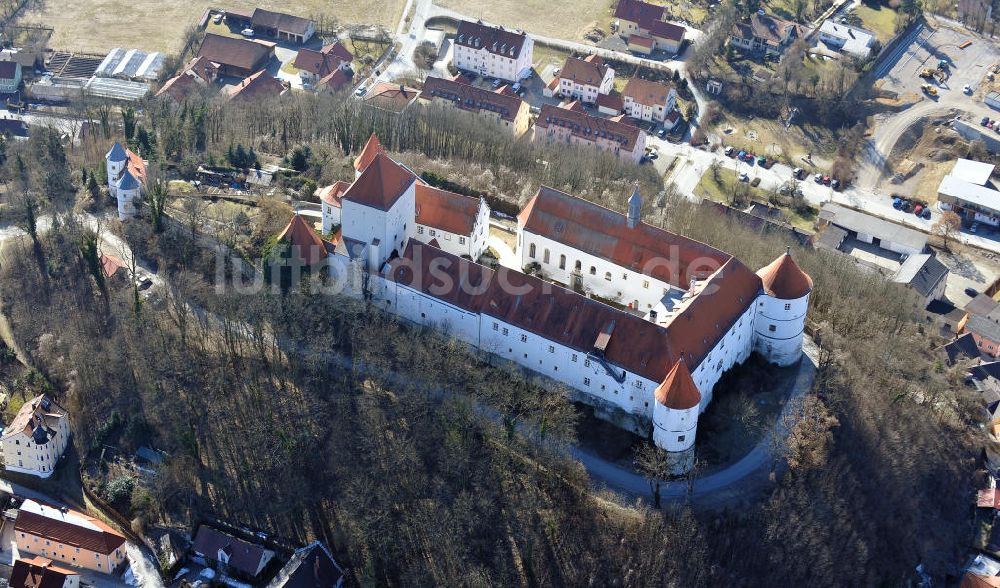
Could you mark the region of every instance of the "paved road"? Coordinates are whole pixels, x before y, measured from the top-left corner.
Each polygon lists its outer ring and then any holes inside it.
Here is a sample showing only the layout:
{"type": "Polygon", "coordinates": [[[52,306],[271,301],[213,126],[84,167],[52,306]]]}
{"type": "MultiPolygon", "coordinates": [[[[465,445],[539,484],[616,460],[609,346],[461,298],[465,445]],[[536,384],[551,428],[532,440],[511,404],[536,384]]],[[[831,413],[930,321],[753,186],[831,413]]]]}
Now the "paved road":
{"type": "MultiPolygon", "coordinates": [[[[696,504],[707,507],[719,507],[743,500],[756,491],[760,483],[767,479],[773,466],[777,463],[772,447],[772,435],[766,436],[741,459],[721,470],[694,480],[691,495],[696,504]]],[[[650,498],[651,491],[647,480],[634,472],[580,449],[574,449],[572,453],[584,466],[597,483],[617,492],[634,497],[650,498]]],[[[818,349],[811,339],[805,337],[803,346],[804,354],[788,400],[800,397],[812,388],[818,362],[818,349]]],[[[688,495],[688,484],[684,482],[673,482],[661,487],[661,496],[669,500],[682,500],[688,495]]],[[[787,436],[787,431],[781,422],[792,406],[789,401],[772,429],[782,436],[787,436]]]]}

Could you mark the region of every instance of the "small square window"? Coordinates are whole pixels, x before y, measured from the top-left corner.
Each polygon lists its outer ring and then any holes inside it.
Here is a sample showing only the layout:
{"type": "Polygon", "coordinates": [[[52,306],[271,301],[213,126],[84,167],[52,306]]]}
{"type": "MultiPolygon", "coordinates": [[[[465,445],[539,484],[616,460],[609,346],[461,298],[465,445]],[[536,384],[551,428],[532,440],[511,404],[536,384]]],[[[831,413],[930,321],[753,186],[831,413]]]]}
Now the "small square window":
{"type": "Polygon", "coordinates": [[[521,342],[527,342],[527,336],[526,334],[522,334],[520,338],[521,342]]]}
{"type": "Polygon", "coordinates": [[[584,363],[585,367],[590,367],[590,360],[588,359],[586,359],[584,363]]]}
{"type": "Polygon", "coordinates": [[[590,378],[584,378],[584,383],[586,386],[590,386],[591,385],[591,381],[590,378]]]}
{"type": "Polygon", "coordinates": [[[418,226],[417,231],[417,233],[421,235],[424,234],[424,227],[420,226],[418,226]]]}
{"type": "Polygon", "coordinates": [[[577,354],[572,354],[571,359],[572,362],[576,362],[578,361],[578,357],[577,354]]]}
{"type": "Polygon", "coordinates": [[[429,235],[432,237],[436,236],[436,232],[434,229],[430,229],[429,231],[429,235]]]}
{"type": "Polygon", "coordinates": [[[769,326],[769,332],[775,332],[776,330],[776,325],[772,324],[770,325],[769,326]]]}
{"type": "Polygon", "coordinates": [[[555,347],[551,345],[549,345],[548,348],[548,352],[550,353],[554,353],[555,347]]]}
{"type": "Polygon", "coordinates": [[[502,335],[506,336],[510,333],[509,332],[508,328],[504,327],[501,332],[502,332],[502,335]]]}
{"type": "Polygon", "coordinates": [[[463,245],[466,243],[466,238],[464,237],[459,237],[459,243],[463,245]]]}
{"type": "Polygon", "coordinates": [[[492,327],[493,331],[498,331],[499,327],[498,323],[497,322],[493,322],[492,327]]]}
{"type": "Polygon", "coordinates": [[[791,308],[791,304],[785,304],[784,306],[784,310],[787,311],[789,311],[791,308]]]}
{"type": "Polygon", "coordinates": [[[685,435],[679,435],[678,438],[678,442],[684,442],[685,438],[685,435]]]}

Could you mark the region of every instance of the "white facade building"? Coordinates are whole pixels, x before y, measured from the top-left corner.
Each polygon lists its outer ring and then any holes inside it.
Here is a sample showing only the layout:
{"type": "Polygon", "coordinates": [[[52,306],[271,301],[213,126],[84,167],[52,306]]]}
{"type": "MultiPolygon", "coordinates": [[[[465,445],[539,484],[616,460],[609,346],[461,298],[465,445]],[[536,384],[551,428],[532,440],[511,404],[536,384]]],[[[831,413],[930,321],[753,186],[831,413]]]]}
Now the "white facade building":
{"type": "Polygon", "coordinates": [[[624,112],[629,116],[636,119],[651,122],[664,122],[669,114],[676,109],[676,90],[664,83],[634,78],[629,80],[624,90],[623,95],[624,112]]]}
{"type": "Polygon", "coordinates": [[[486,250],[489,231],[489,208],[484,199],[466,196],[418,183],[416,187],[416,232],[415,236],[418,241],[429,243],[436,240],[439,248],[449,253],[477,261],[486,250]]]}
{"type": "Polygon", "coordinates": [[[723,373],[746,360],[754,349],[781,366],[799,359],[811,281],[787,253],[755,274],[730,254],[642,222],[642,199],[636,188],[625,215],[543,186],[518,216],[518,247],[522,265],[534,276],[508,268],[491,269],[474,262],[476,250],[456,247],[456,241],[429,232],[443,218],[462,219],[462,231],[477,237],[488,225],[488,210],[482,201],[443,192],[416,181],[372,181],[372,169],[393,177],[396,164],[380,151],[343,197],[344,233],[336,245],[336,266],[371,272],[363,291],[381,307],[419,325],[437,328],[480,350],[522,366],[569,387],[577,400],[593,405],[597,414],[627,428],[651,436],[656,444],[674,453],[692,449],[699,415],[712,400],[713,388],[723,373]],[[405,220],[392,213],[402,200],[415,199],[416,215],[405,220]],[[369,202],[389,203],[373,213],[351,196],[364,194],[369,202]],[[389,257],[382,240],[390,242],[398,255],[389,257]],[[425,206],[433,206],[433,215],[426,216],[425,206]]]}
{"type": "Polygon", "coordinates": [[[866,30],[835,22],[831,19],[827,19],[822,24],[819,30],[819,41],[831,48],[850,55],[859,59],[864,60],[869,57],[876,38],[874,34],[866,30]]]}
{"type": "Polygon", "coordinates": [[[106,155],[106,168],[110,195],[117,200],[119,219],[123,221],[137,216],[145,180],[145,163],[139,156],[115,142],[112,147],[106,155]]]}
{"type": "Polygon", "coordinates": [[[604,63],[603,59],[596,55],[590,55],[585,58],[568,57],[559,75],[559,92],[562,97],[591,104],[596,102],[598,95],[609,94],[613,88],[614,84],[615,70],[604,63]]]}
{"type": "Polygon", "coordinates": [[[454,40],[453,64],[457,69],[512,82],[516,82],[529,75],[532,65],[533,39],[522,31],[512,31],[478,22],[463,21],[459,24],[454,40]]]}
{"type": "Polygon", "coordinates": [[[5,429],[0,440],[6,470],[29,474],[44,478],[50,477],[67,446],[70,433],[67,411],[44,395],[40,395],[25,403],[5,429]]]}

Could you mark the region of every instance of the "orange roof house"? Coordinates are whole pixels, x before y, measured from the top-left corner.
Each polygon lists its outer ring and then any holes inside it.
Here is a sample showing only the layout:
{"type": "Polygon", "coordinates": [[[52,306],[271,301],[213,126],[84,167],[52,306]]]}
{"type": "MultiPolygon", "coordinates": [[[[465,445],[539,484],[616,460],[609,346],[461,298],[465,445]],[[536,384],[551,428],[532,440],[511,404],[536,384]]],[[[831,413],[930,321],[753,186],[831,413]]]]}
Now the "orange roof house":
{"type": "Polygon", "coordinates": [[[761,279],[766,293],[771,296],[786,300],[792,300],[800,298],[811,292],[813,286],[813,282],[810,276],[801,270],[792,258],[789,250],[770,264],[757,272],[761,279]]]}
{"type": "Polygon", "coordinates": [[[295,214],[279,236],[278,241],[289,245],[294,253],[307,265],[313,265],[324,259],[327,255],[327,248],[324,242],[308,225],[301,215],[295,214]]]}
{"type": "Polygon", "coordinates": [[[229,99],[232,100],[247,100],[271,98],[278,97],[285,93],[286,89],[283,83],[275,78],[274,76],[265,70],[260,70],[227,90],[229,99]]]}
{"type": "Polygon", "coordinates": [[[413,173],[394,161],[379,150],[371,162],[344,194],[342,200],[354,202],[384,211],[388,211],[392,206],[406,191],[416,178],[413,173]]]}
{"type": "Polygon", "coordinates": [[[342,196],[350,185],[344,181],[337,181],[330,185],[319,189],[316,194],[321,201],[338,208],[342,207],[342,196]]]}
{"type": "Polygon", "coordinates": [[[415,189],[416,223],[460,235],[468,235],[473,232],[478,211],[481,204],[479,199],[418,183],[415,189]]]}
{"type": "Polygon", "coordinates": [[[661,404],[668,408],[675,410],[686,410],[698,406],[701,401],[701,395],[684,361],[678,360],[661,384],[655,389],[655,399],[661,404]]]}
{"type": "Polygon", "coordinates": [[[355,171],[361,174],[375,158],[377,154],[384,153],[384,148],[375,133],[372,133],[359,155],[354,162],[355,171]]]}
{"type": "Polygon", "coordinates": [[[10,588],[63,588],[68,585],[66,580],[70,580],[70,584],[75,586],[79,584],[78,572],[62,567],[54,565],[52,560],[39,556],[16,559],[8,584],[10,588]]]}

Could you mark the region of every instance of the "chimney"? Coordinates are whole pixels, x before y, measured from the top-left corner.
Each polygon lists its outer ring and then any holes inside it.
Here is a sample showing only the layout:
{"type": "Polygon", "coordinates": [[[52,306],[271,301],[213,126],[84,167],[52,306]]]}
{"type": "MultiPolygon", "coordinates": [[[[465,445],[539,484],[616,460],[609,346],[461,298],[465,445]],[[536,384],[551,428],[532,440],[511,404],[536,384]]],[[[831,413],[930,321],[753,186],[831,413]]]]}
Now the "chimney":
{"type": "Polygon", "coordinates": [[[649,318],[650,322],[656,323],[657,318],[657,314],[656,310],[650,310],[649,313],[649,318]]]}

